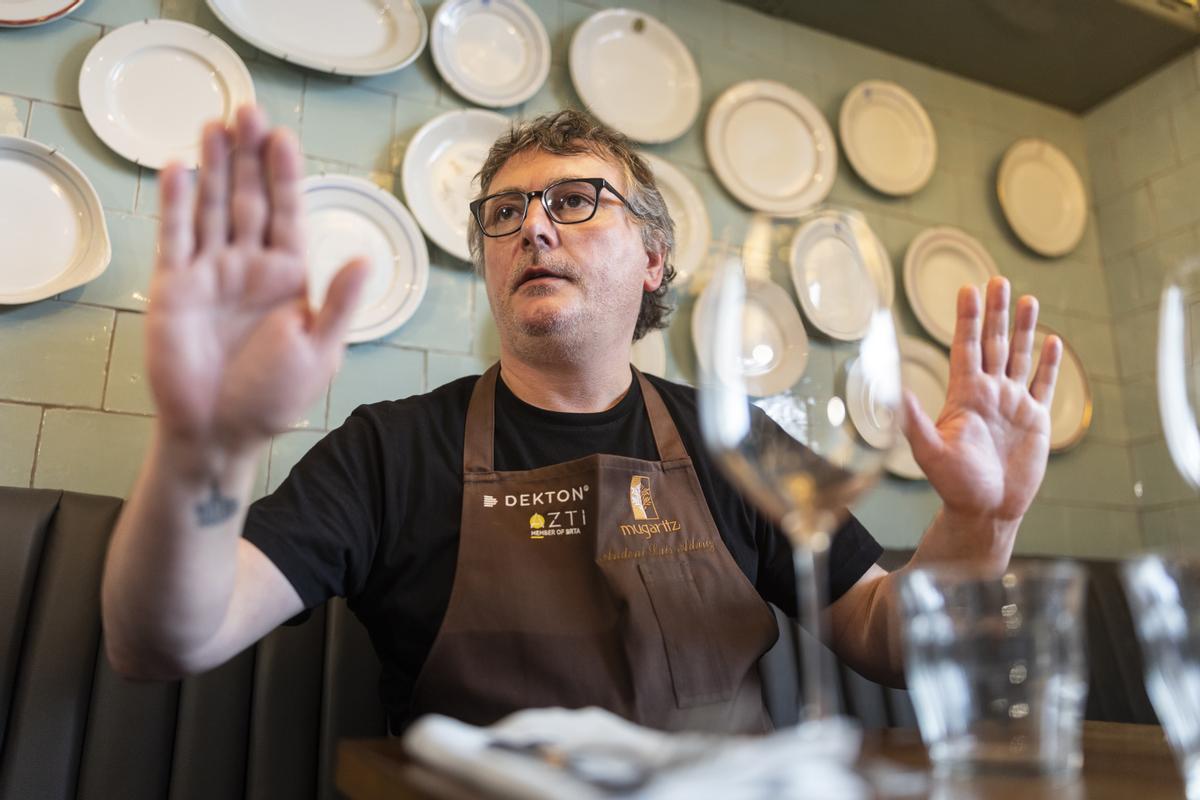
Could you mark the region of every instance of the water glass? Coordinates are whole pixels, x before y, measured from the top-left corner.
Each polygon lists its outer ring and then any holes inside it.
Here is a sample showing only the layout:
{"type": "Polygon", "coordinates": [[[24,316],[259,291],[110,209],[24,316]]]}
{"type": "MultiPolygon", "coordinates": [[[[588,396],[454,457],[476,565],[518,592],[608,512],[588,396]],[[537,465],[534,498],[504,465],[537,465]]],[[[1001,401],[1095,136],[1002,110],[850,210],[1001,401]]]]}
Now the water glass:
{"type": "Polygon", "coordinates": [[[1086,574],[1079,565],[1063,561],[1015,562],[1001,575],[963,566],[943,565],[913,569],[902,576],[900,589],[905,620],[906,676],[922,736],[938,777],[972,777],[991,772],[1070,776],[1082,766],[1082,718],[1087,691],[1084,613],[1086,574]]]}
{"type": "Polygon", "coordinates": [[[1122,564],[1122,575],[1137,635],[1142,646],[1147,692],[1174,751],[1187,786],[1187,796],[1192,800],[1200,800],[1200,556],[1168,557],[1153,554],[1138,557],[1122,564]]]}

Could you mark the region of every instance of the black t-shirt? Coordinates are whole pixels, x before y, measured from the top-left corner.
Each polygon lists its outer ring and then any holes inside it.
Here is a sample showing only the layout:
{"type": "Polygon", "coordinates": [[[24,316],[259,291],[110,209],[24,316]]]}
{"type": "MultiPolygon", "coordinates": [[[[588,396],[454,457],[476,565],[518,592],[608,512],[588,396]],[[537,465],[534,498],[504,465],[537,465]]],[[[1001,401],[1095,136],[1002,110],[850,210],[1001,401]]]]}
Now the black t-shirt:
{"type": "MultiPolygon", "coordinates": [[[[390,719],[405,720],[412,688],[447,609],[456,563],[462,499],[462,469],[466,413],[477,375],[452,382],[426,394],[358,407],[344,423],[317,443],[299,462],[276,492],[250,506],[244,535],[280,568],[309,609],[334,596],[343,596],[367,628],[383,664],[382,694],[390,719]]],[[[614,408],[598,413],[575,414],[546,411],[522,402],[498,379],[496,397],[495,467],[499,471],[534,469],[598,453],[659,460],[638,381],[614,408]]],[[[723,540],[739,567],[764,598],[795,617],[795,580],[790,548],[783,536],[738,493],[708,458],[701,439],[694,389],[648,375],[661,394],[693,462],[702,489],[723,540]]],[[[829,582],[831,598],[836,599],[860,578],[883,551],[858,520],[850,517],[832,541],[829,582]]]]}

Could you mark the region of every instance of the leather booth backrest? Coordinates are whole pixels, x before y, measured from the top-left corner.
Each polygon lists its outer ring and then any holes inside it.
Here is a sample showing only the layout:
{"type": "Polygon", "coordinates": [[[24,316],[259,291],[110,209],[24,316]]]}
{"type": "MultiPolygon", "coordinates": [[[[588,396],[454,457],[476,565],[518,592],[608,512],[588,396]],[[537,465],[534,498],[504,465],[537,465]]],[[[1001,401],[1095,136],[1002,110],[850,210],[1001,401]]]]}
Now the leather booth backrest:
{"type": "MultiPolygon", "coordinates": [[[[0,487],[0,800],[268,800],[333,800],[336,743],[340,737],[380,737],[387,731],[378,693],[379,666],[363,627],[339,599],[317,610],[302,624],[280,628],[220,668],[181,682],[135,683],[116,676],[104,655],[99,613],[99,588],[105,549],[121,503],[117,499],[64,492],[0,487]]],[[[1139,652],[1114,562],[1085,562],[1090,574],[1088,624],[1091,676],[1087,718],[1139,723],[1156,721],[1142,686],[1139,652]]],[[[871,727],[916,726],[907,692],[880,687],[842,666],[839,672],[842,708],[871,727]]],[[[762,664],[767,701],[779,726],[798,718],[796,625],[781,616],[781,639],[762,664]]],[[[908,553],[888,552],[881,563],[892,568],[905,563],[908,553]]]]}
{"type": "Polygon", "coordinates": [[[283,627],[217,670],[176,683],[137,683],[116,676],[104,655],[99,616],[99,587],[105,550],[120,500],[56,491],[0,488],[0,800],[185,800],[295,798],[334,799],[333,773],[337,739],[347,736],[382,736],[386,730],[378,695],[379,667],[363,629],[340,600],[318,610],[301,625],[283,627]]]}

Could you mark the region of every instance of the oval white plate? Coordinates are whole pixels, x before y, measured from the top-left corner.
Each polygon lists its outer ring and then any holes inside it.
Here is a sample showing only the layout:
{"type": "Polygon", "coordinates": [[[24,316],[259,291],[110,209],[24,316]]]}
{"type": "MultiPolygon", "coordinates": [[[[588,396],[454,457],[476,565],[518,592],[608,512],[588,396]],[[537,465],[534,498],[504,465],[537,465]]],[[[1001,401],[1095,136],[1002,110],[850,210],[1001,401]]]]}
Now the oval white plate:
{"type": "Polygon", "coordinates": [[[40,143],[20,137],[0,136],[0,241],[5,242],[0,257],[0,304],[28,303],[47,298],[90,281],[102,274],[111,260],[111,247],[101,203],[91,183],[77,167],[60,153],[40,143]]]}
{"type": "Polygon", "coordinates": [[[1058,335],[1063,343],[1063,356],[1060,363],[1055,392],[1050,408],[1051,424],[1051,435],[1050,448],[1052,452],[1060,452],[1069,449],[1082,440],[1090,426],[1093,409],[1093,402],[1089,381],[1078,356],[1061,335],[1046,326],[1038,324],[1033,349],[1033,362],[1029,378],[1031,384],[1035,376],[1039,356],[1047,335],[1058,335]]]}
{"type": "Polygon", "coordinates": [[[807,319],[823,333],[837,340],[855,341],[866,335],[874,313],[878,307],[889,307],[894,293],[894,279],[886,249],[865,222],[831,210],[816,213],[801,225],[791,241],[790,271],[794,287],[807,319]],[[858,255],[860,246],[866,251],[858,255]]]}
{"type": "Polygon", "coordinates": [[[367,256],[372,269],[345,339],[349,344],[379,338],[398,328],[414,314],[423,299],[429,280],[428,252],[415,219],[393,195],[367,180],[343,175],[308,177],[304,182],[310,302],[317,308],[322,303],[330,281],[339,268],[353,257],[367,256]]]}
{"type": "Polygon", "coordinates": [[[633,344],[631,361],[636,368],[643,372],[661,377],[665,377],[667,358],[665,338],[662,330],[655,329],[650,331],[640,340],[633,344]]]}
{"type": "Polygon", "coordinates": [[[1051,143],[1037,138],[1023,138],[1011,145],[1001,162],[997,175],[997,194],[1006,219],[1018,238],[1037,253],[1047,257],[1058,257],[1071,252],[1078,244],[1085,230],[1087,219],[1087,197],[1082,180],[1069,158],[1051,143]]]}
{"type": "MultiPolygon", "coordinates": [[[[930,418],[936,421],[944,403],[949,383],[949,360],[944,352],[926,342],[913,337],[901,336],[898,341],[901,357],[902,386],[915,394],[921,407],[930,418]]],[[[926,477],[914,459],[907,438],[900,434],[885,460],[885,469],[899,477],[916,480],[926,477]]]]}
{"type": "Polygon", "coordinates": [[[411,0],[392,0],[382,3],[375,0],[242,0],[206,0],[208,6],[221,22],[244,41],[282,60],[320,71],[336,74],[363,76],[393,72],[411,63],[424,49],[428,36],[427,22],[420,4],[411,0]]]}
{"type": "MultiPolygon", "coordinates": [[[[756,397],[770,396],[786,391],[802,377],[807,364],[809,349],[808,338],[796,307],[786,290],[769,280],[757,279],[747,276],[746,281],[742,347],[746,391],[756,397]]],[[[702,296],[697,302],[692,318],[691,332],[696,354],[703,354],[703,333],[709,324],[702,310],[710,306],[702,296]]]]}
{"type": "Polygon", "coordinates": [[[951,227],[937,227],[924,230],[910,243],[905,256],[903,275],[905,291],[915,316],[931,337],[946,346],[951,345],[957,316],[957,292],[962,285],[971,284],[982,289],[991,278],[999,274],[996,264],[981,243],[961,230],[951,227]]]}
{"type": "Polygon", "coordinates": [[[655,18],[640,11],[617,8],[596,13],[582,23],[573,36],[569,53],[569,71],[578,94],[589,110],[600,120],[638,142],[661,143],[676,139],[690,128],[700,110],[701,86],[699,73],[688,49],[672,30],[655,18]]]}
{"type": "Polygon", "coordinates": [[[66,16],[83,4],[84,0],[0,0],[0,27],[32,27],[50,22],[66,16]]]}
{"type": "Polygon", "coordinates": [[[725,91],[714,103],[707,118],[705,144],[709,160],[721,183],[741,202],[751,208],[780,216],[799,216],[822,202],[831,190],[837,171],[837,148],[830,127],[815,105],[800,93],[781,83],[763,80],[753,80],[736,84],[725,91]]]}
{"type": "Polygon", "coordinates": [[[232,124],[238,107],[255,101],[254,85],[245,64],[227,44],[209,32],[191,24],[169,20],[154,20],[123,25],[98,41],[85,59],[79,80],[80,101],[86,119],[99,138],[120,155],[140,165],[160,169],[174,159],[192,168],[198,164],[201,131],[205,122],[218,118],[232,124]]]}
{"type": "Polygon", "coordinates": [[[541,19],[521,0],[444,0],[433,20],[430,35],[430,47],[436,68],[453,90],[466,99],[479,105],[496,108],[518,105],[531,97],[543,86],[549,72],[551,57],[549,38],[541,19]]]}
{"type": "Polygon", "coordinates": [[[846,403],[849,417],[856,430],[868,445],[878,450],[887,450],[893,447],[901,436],[895,420],[896,414],[892,407],[884,401],[875,382],[866,380],[861,368],[862,361],[860,357],[854,359],[848,369],[846,381],[846,403]]]}
{"type": "Polygon", "coordinates": [[[642,151],[641,156],[651,168],[675,226],[674,266],[676,271],[673,286],[684,286],[696,273],[707,254],[711,233],[710,220],[702,196],[688,177],[668,161],[642,151]]]}
{"type": "Polygon", "coordinates": [[[472,109],[441,114],[423,125],[407,146],[402,167],[402,186],[407,203],[423,230],[437,246],[461,260],[470,261],[468,242],[469,204],[478,192],[474,180],[491,146],[510,126],[510,119],[494,112],[472,109]]]}
{"type": "Polygon", "coordinates": [[[843,100],[839,117],[839,131],[843,149],[852,167],[867,184],[882,193],[899,196],[913,194],[926,185],[933,173],[937,158],[936,134],[928,114],[916,98],[900,85],[889,81],[869,80],[856,85],[843,100]]]}

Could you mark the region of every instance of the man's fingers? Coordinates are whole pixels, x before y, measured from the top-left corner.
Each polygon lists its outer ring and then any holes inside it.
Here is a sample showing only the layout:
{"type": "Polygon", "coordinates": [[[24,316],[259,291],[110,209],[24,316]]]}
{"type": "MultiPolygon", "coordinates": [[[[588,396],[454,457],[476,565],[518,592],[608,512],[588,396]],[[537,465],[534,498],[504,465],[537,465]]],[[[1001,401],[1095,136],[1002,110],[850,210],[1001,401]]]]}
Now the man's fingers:
{"type": "Polygon", "coordinates": [[[229,237],[228,204],[231,141],[223,122],[213,121],[206,125],[202,133],[201,158],[198,176],[198,196],[195,215],[196,238],[199,250],[208,250],[223,246],[227,243],[229,237]]]}
{"type": "Polygon", "coordinates": [[[231,203],[233,238],[238,243],[247,244],[264,243],[268,202],[264,184],[264,145],[267,139],[267,121],[264,113],[255,106],[244,106],[238,110],[236,126],[234,133],[232,199],[231,203]]]}
{"type": "Polygon", "coordinates": [[[934,423],[924,411],[916,397],[911,391],[906,389],[903,394],[904,411],[903,418],[903,432],[909,442],[914,457],[918,464],[924,466],[940,456],[943,448],[943,443],[934,423]]]}
{"type": "Polygon", "coordinates": [[[981,370],[980,331],[980,300],[978,292],[974,286],[967,285],[960,288],[957,297],[957,316],[950,357],[951,371],[951,384],[957,378],[971,375],[981,370]]]}
{"type": "Polygon", "coordinates": [[[1007,374],[1010,379],[1022,383],[1027,381],[1032,363],[1032,351],[1038,314],[1038,303],[1035,297],[1025,295],[1017,302],[1016,317],[1007,368],[1007,374]]]}
{"type": "Polygon", "coordinates": [[[362,287],[369,274],[370,266],[366,259],[358,258],[349,262],[340,269],[333,279],[327,291],[324,303],[315,316],[312,329],[313,336],[329,344],[340,343],[357,306],[362,287]]]}
{"type": "Polygon", "coordinates": [[[303,207],[301,185],[303,172],[299,146],[294,135],[287,129],[279,128],[271,132],[266,145],[268,168],[268,187],[271,211],[267,237],[271,246],[281,248],[298,255],[304,254],[303,224],[303,207]]]}
{"type": "Polygon", "coordinates": [[[1038,367],[1030,391],[1034,398],[1048,408],[1053,399],[1059,367],[1061,362],[1063,345],[1061,340],[1058,336],[1052,335],[1046,337],[1040,356],[1038,367]]]}
{"type": "Polygon", "coordinates": [[[992,375],[1002,375],[1009,359],[1008,332],[1008,308],[1010,300],[1010,284],[1004,277],[994,277],[987,283],[984,320],[982,330],[982,365],[985,372],[992,375]]]}
{"type": "Polygon", "coordinates": [[[193,228],[191,178],[186,168],[178,162],[171,162],[159,174],[160,222],[158,240],[157,266],[162,269],[171,270],[183,269],[189,264],[194,253],[195,243],[193,228]]]}

